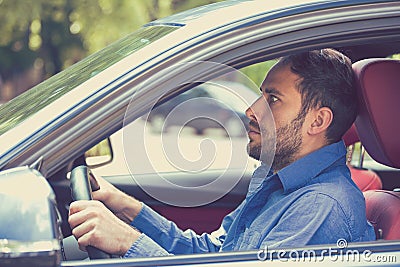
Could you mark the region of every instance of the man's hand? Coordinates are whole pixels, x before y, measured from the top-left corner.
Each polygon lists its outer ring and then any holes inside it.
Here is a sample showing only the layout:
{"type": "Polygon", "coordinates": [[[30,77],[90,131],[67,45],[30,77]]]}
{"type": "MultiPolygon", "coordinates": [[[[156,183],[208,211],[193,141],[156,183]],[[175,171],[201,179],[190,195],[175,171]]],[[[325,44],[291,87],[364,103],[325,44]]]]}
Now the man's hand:
{"type": "Polygon", "coordinates": [[[93,199],[101,201],[109,209],[119,218],[125,222],[130,224],[137,215],[141,210],[142,206],[140,202],[134,198],[126,194],[115,187],[110,183],[101,177],[96,176],[97,183],[100,187],[100,189],[92,192],[93,199]]]}
{"type": "Polygon", "coordinates": [[[72,234],[74,235],[78,242],[80,249],[85,251],[85,247],[90,245],[102,250],[110,254],[123,256],[140,235],[140,233],[130,226],[122,221],[118,218],[100,202],[95,200],[89,201],[81,200],[83,201],[76,201],[71,203],[69,213],[69,217],[68,221],[72,229],[72,234]]]}

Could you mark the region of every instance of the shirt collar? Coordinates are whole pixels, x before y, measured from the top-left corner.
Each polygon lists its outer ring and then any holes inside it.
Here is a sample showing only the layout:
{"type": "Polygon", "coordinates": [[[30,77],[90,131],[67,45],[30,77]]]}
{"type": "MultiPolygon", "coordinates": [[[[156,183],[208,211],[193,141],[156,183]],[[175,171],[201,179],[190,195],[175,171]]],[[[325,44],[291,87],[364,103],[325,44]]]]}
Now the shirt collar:
{"type": "Polygon", "coordinates": [[[339,142],[331,144],[322,148],[303,157],[289,165],[277,172],[277,174],[283,186],[284,192],[292,191],[299,188],[303,186],[308,182],[334,163],[343,157],[343,164],[345,164],[345,156],[347,151],[343,141],[339,141],[339,142]]]}
{"type": "Polygon", "coordinates": [[[272,174],[272,170],[271,172],[270,166],[268,166],[263,163],[261,163],[261,164],[253,173],[248,189],[247,196],[249,196],[253,194],[266,179],[266,178],[271,176],[272,174]]]}

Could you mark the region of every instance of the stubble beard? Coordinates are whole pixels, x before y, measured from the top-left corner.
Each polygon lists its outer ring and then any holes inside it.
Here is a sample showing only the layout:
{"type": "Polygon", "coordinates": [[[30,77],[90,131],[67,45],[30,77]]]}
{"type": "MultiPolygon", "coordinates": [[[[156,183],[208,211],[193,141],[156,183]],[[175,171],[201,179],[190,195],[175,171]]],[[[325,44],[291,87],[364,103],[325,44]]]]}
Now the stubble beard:
{"type": "MultiPolygon", "coordinates": [[[[299,113],[297,117],[287,124],[283,126],[276,130],[276,142],[275,153],[271,168],[274,172],[278,171],[283,168],[295,161],[302,144],[302,136],[301,131],[305,118],[305,114],[299,113]]],[[[267,141],[262,142],[262,144],[253,145],[251,139],[247,148],[249,156],[257,160],[259,160],[265,163],[272,156],[271,154],[273,150],[272,138],[267,135],[262,134],[262,138],[267,141]]]]}

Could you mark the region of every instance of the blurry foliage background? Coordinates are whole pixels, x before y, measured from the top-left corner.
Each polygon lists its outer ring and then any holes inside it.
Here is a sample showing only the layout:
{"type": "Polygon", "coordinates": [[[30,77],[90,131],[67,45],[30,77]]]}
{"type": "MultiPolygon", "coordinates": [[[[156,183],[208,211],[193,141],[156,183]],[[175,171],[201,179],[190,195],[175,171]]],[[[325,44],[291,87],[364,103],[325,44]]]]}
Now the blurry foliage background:
{"type": "Polygon", "coordinates": [[[45,79],[75,63],[85,57],[130,33],[136,30],[145,23],[188,9],[207,4],[222,1],[220,0],[50,0],[0,0],[0,103],[7,101],[45,79]]]}

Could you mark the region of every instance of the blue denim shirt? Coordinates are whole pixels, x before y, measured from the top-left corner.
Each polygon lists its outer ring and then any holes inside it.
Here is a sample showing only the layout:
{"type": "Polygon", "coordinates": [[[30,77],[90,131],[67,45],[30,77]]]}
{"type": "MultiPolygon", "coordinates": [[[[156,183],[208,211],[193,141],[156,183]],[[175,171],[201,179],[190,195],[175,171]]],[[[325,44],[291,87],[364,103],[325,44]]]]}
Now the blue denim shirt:
{"type": "Polygon", "coordinates": [[[346,149],[342,141],[322,148],[298,160],[274,174],[263,165],[254,172],[246,197],[240,205],[223,219],[220,229],[210,234],[197,235],[193,230],[182,231],[172,222],[161,216],[144,204],[141,211],[131,224],[142,233],[125,255],[127,257],[160,256],[164,255],[259,249],[264,247],[273,248],[295,247],[318,244],[335,244],[340,239],[344,239],[348,242],[355,242],[376,240],[373,228],[367,221],[364,196],[352,180],[345,161],[346,149]]]}

